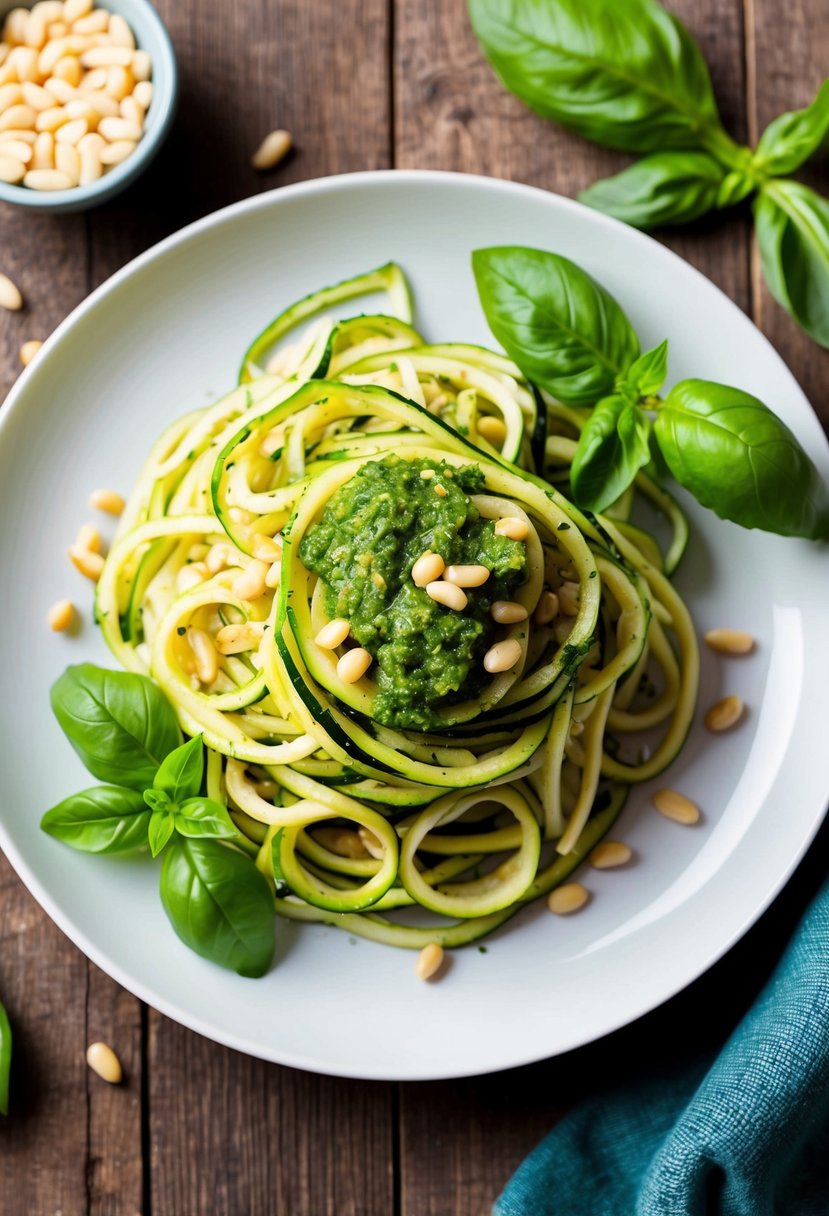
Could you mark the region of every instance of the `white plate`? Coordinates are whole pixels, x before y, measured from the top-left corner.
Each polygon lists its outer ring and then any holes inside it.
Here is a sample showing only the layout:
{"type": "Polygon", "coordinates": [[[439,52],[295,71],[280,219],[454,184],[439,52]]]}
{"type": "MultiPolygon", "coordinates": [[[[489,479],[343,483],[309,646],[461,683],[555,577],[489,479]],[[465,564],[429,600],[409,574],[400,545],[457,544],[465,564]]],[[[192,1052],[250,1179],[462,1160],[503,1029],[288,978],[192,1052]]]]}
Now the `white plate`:
{"type": "Polygon", "coordinates": [[[418,323],[431,340],[490,341],[477,300],[468,255],[479,245],[518,242],[565,253],[595,274],[626,307],[646,348],[669,336],[671,378],[695,374],[753,390],[779,412],[827,474],[829,454],[821,429],[794,380],[772,348],[740,311],[701,275],[649,238],[566,199],[505,182],[437,173],[384,172],[318,180],[254,198],[202,220],[140,257],[98,290],[60,327],[14,389],[3,412],[0,445],[3,697],[0,703],[0,843],[29,889],[73,941],[113,978],[163,1012],[211,1038],[263,1058],[322,1072],[366,1078],[437,1078],[491,1071],[543,1058],[591,1041],[655,1007],[698,976],[750,926],[787,878],[818,827],[829,786],[829,609],[826,548],[741,530],[692,507],[693,539],[678,581],[700,629],[730,625],[750,630],[760,641],[753,658],[727,661],[704,652],[701,705],[735,691],[750,708],[743,726],[720,738],[695,729],[667,781],[701,803],[705,823],[692,831],[670,823],[649,807],[650,786],[634,790],[616,832],[635,849],[636,863],[624,870],[587,875],[595,897],[583,914],[562,921],[540,907],[520,915],[485,945],[458,952],[441,983],[425,985],[413,978],[413,954],[353,939],[331,928],[279,924],[278,965],[261,981],[241,979],[192,955],[172,933],[157,896],[158,867],[147,861],[87,858],[39,833],[42,811],[90,781],[51,717],[47,689],[66,664],[90,659],[114,666],[90,621],[90,586],[70,568],[64,550],[89,515],[88,493],[101,485],[128,490],[150,444],[168,421],[229,389],[249,337],[291,300],[393,257],[414,279],[418,323]],[[81,636],[51,635],[45,622],[50,603],[69,594],[84,608],[81,636]]]}

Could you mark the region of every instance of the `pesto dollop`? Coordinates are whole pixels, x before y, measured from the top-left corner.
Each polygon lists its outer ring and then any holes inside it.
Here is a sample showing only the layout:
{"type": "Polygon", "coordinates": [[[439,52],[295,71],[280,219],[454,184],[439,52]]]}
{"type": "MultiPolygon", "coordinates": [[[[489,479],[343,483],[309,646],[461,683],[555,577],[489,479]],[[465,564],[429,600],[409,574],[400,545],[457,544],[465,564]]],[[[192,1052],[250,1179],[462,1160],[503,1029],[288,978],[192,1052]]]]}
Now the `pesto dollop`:
{"type": "Polygon", "coordinates": [[[299,545],[300,560],[326,585],[325,606],[329,615],[349,619],[352,636],[371,653],[376,663],[371,672],[379,688],[373,715],[380,723],[399,728],[425,730],[441,725],[440,710],[474,695],[485,683],[482,658],[492,640],[495,627],[488,613],[494,600],[509,599],[525,579],[526,555],[524,544],[496,534],[493,522],[482,519],[469,496],[484,489],[484,476],[477,464],[458,468],[430,460],[390,457],[368,463],[330,498],[319,521],[310,528],[299,545]],[[427,550],[440,554],[446,564],[483,564],[492,572],[483,587],[467,589],[468,606],[459,613],[436,602],[410,579],[413,564],[427,550]]]}

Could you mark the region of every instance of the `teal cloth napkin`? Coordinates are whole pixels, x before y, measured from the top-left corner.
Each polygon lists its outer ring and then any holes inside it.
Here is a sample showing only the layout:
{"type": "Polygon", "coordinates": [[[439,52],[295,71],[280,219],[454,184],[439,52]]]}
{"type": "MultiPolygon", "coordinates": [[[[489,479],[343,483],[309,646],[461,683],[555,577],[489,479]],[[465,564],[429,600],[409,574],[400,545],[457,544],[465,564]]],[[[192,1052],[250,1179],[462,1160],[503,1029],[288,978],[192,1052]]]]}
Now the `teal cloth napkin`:
{"type": "MultiPolygon", "coordinates": [[[[670,1067],[661,1062],[656,1075],[628,1082],[608,1093],[588,1099],[568,1114],[520,1167],[495,1205],[494,1216],[829,1216],[829,885],[827,881],[815,896],[796,929],[773,974],[718,1054],[670,1067]]],[[[715,971],[722,985],[729,984],[728,957],[715,971]]],[[[752,934],[760,944],[771,913],[752,934]]],[[[663,1020],[660,1031],[670,1037],[673,1028],[663,1020]]],[[[705,1001],[717,1002],[709,983],[705,1001]]],[[[658,1023],[651,1022],[649,1034],[660,1034],[658,1023]]],[[[774,949],[774,935],[766,934],[766,945],[774,949]]]]}

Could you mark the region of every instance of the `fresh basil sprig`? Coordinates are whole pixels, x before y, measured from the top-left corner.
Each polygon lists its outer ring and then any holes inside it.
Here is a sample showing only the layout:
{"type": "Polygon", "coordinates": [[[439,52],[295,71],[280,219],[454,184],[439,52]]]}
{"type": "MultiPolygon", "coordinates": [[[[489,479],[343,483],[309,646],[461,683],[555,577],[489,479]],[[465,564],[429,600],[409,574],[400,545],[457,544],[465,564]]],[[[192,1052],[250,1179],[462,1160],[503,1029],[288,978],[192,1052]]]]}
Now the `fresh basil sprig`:
{"type": "MultiPolygon", "coordinates": [[[[161,899],[177,935],[200,955],[249,977],[264,974],[274,949],[274,914],[269,886],[250,856],[257,851],[236,828],[225,806],[203,795],[204,745],[200,735],[183,742],[171,705],[158,687],[145,676],[111,671],[88,664],[68,668],[52,687],[51,700],[56,717],[89,771],[112,784],[94,787],[63,800],[42,817],[42,830],[80,851],[107,855],[148,847],[154,858],[167,849],[161,880],[161,899]]],[[[0,1099],[2,1095],[2,1036],[0,1032],[0,1099]]]]}
{"type": "Polygon", "coordinates": [[[522,247],[496,247],[474,251],[473,266],[483,309],[493,331],[527,378],[567,405],[588,407],[571,468],[571,489],[578,506],[602,512],[619,498],[646,464],[656,476],[661,464],[704,506],[740,525],[785,535],[820,538],[829,536],[829,493],[813,463],[785,424],[756,397],[734,388],[695,378],[676,384],[664,398],[658,396],[667,376],[667,341],[640,355],[637,335],[618,302],[580,268],[561,255],[522,247]]]}
{"type": "Polygon", "coordinates": [[[690,32],[655,0],[468,0],[472,24],[484,51],[507,88],[537,112],[602,145],[645,155],[621,173],[592,185],[579,195],[584,203],[642,229],[690,222],[713,210],[733,206],[753,194],[757,236],[764,273],[773,296],[816,341],[829,348],[829,204],[815,192],[786,178],[825,145],[829,131],[829,80],[825,81],[810,106],[781,115],[767,126],[754,150],[734,142],[722,127],[704,59],[690,32]]]}

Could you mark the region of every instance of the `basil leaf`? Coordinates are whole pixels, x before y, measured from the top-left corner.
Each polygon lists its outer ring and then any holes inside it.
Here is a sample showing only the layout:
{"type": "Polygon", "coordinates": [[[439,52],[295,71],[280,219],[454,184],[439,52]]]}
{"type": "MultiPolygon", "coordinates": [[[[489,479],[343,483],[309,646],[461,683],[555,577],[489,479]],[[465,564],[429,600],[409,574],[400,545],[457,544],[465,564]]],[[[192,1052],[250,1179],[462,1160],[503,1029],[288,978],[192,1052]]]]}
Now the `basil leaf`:
{"type": "Polygon", "coordinates": [[[534,110],[603,145],[633,152],[659,151],[665,148],[700,148],[719,140],[734,148],[721,128],[708,70],[698,46],[681,23],[652,0],[468,0],[473,28],[484,52],[507,88],[534,110]]]}
{"type": "Polygon", "coordinates": [[[765,278],[773,296],[816,341],[829,348],[829,202],[804,185],[793,181],[775,181],[764,184],[754,203],[756,231],[765,278]]]}
{"type": "Polygon", "coordinates": [[[587,205],[641,229],[693,221],[716,207],[722,183],[728,172],[714,157],[702,152],[688,151],[665,151],[645,157],[614,176],[597,182],[579,194],[579,200],[587,205]]]}
{"type": "Polygon", "coordinates": [[[621,395],[614,395],[599,402],[589,416],[580,436],[571,469],[571,484],[575,501],[580,507],[596,512],[602,511],[616,501],[632,482],[637,472],[650,458],[649,444],[650,422],[646,414],[621,395]]]}
{"type": "Polygon", "coordinates": [[[68,667],[51,688],[51,705],[59,724],[87,769],[99,780],[141,791],[151,785],[157,768],[166,755],[182,741],[172,707],[160,689],[148,678],[138,674],[112,671],[86,663],[68,667]]]}
{"type": "Polygon", "coordinates": [[[175,817],[175,827],[180,835],[191,838],[203,838],[236,839],[239,834],[226,808],[220,803],[209,798],[196,797],[185,800],[178,808],[175,817]]]}
{"type": "Polygon", "coordinates": [[[197,735],[168,754],[161,764],[153,779],[153,787],[167,794],[172,801],[178,803],[200,793],[204,769],[204,752],[202,736],[197,735]]]}
{"type": "Polygon", "coordinates": [[[565,405],[591,405],[612,390],[616,376],[630,365],[640,352],[637,336],[621,307],[611,295],[578,266],[560,255],[517,246],[481,249],[473,252],[473,268],[485,316],[496,338],[530,381],[546,389],[565,405]]]}
{"type": "Polygon", "coordinates": [[[170,839],[175,829],[175,813],[172,806],[165,807],[159,806],[152,812],[148,830],[148,837],[151,853],[154,858],[160,854],[170,839]]]}
{"type": "Polygon", "coordinates": [[[157,790],[153,788],[149,788],[143,792],[143,801],[152,811],[159,810],[169,810],[172,805],[170,798],[164,791],[157,790]]]}
{"type": "Polygon", "coordinates": [[[790,430],[757,398],[738,389],[702,380],[686,380],[673,387],[657,415],[654,430],[663,455],[674,477],[702,503],[722,517],[746,527],[782,534],[815,538],[829,536],[829,495],[819,473],[790,430]]]}
{"type": "Polygon", "coordinates": [[[80,851],[97,854],[112,854],[131,850],[147,845],[150,813],[139,792],[124,787],[100,786],[86,790],[67,798],[48,811],[41,820],[41,830],[80,851]]]}
{"type": "Polygon", "coordinates": [[[829,133],[829,78],[823,84],[811,104],[803,109],[784,113],[770,123],[759,140],[752,163],[759,172],[773,176],[791,173],[818,151],[829,133]]]}
{"type": "Polygon", "coordinates": [[[274,907],[267,881],[250,859],[230,846],[211,840],[186,840],[178,838],[166,854],[162,868],[160,889],[163,905],[175,931],[182,941],[198,954],[243,976],[259,977],[267,971],[274,951],[274,907]]]}
{"type": "Polygon", "coordinates": [[[663,385],[667,374],[667,363],[668,343],[666,338],[656,347],[642,354],[618,380],[617,385],[619,392],[635,399],[654,396],[663,385]]]}

